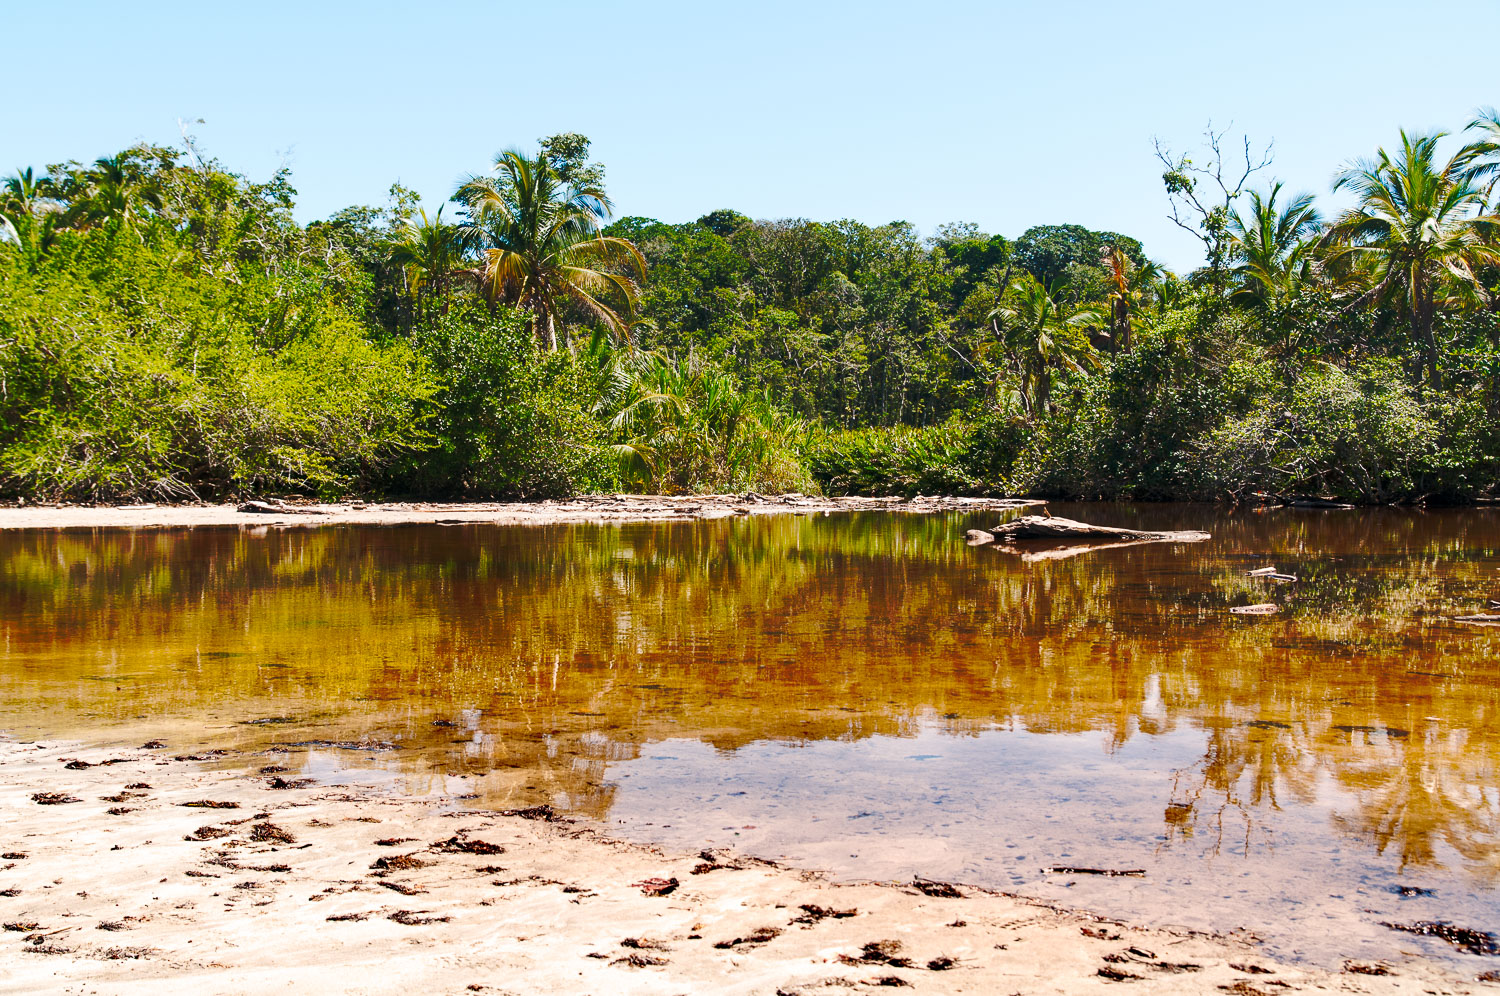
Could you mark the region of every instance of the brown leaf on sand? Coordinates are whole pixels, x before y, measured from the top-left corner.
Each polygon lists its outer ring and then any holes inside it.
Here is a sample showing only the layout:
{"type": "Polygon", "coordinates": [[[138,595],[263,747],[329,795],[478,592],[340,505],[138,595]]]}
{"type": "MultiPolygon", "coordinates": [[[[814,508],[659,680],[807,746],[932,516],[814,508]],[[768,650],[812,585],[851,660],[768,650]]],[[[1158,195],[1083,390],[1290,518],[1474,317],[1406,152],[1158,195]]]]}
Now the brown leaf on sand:
{"type": "Polygon", "coordinates": [[[452,918],[447,916],[436,917],[424,915],[430,911],[421,910],[415,911],[401,910],[388,915],[387,919],[401,924],[410,926],[449,922],[452,918]]]}
{"type": "Polygon", "coordinates": [[[371,864],[370,869],[383,872],[413,870],[426,867],[437,863],[419,858],[412,854],[400,854],[381,857],[371,864]]]}
{"type": "Polygon", "coordinates": [[[634,952],[627,956],[611,961],[610,965],[618,965],[622,964],[632,967],[638,968],[667,965],[668,961],[664,959],[642,954],[638,952],[634,952]]]}
{"type": "Polygon", "coordinates": [[[79,798],[62,793],[50,792],[38,792],[31,796],[32,801],[40,805],[56,805],[81,802],[79,798]]]}
{"type": "Polygon", "coordinates": [[[430,849],[452,853],[462,853],[485,856],[502,854],[506,852],[503,846],[479,840],[465,840],[456,835],[443,841],[433,843],[430,849]]]}
{"type": "Polygon", "coordinates": [[[296,839],[294,835],[285,829],[267,821],[255,823],[251,831],[250,838],[256,842],[290,844],[295,843],[296,839]]]}
{"type": "Polygon", "coordinates": [[[963,894],[951,883],[933,881],[922,879],[914,879],[912,884],[917,890],[930,897],[939,898],[963,898],[963,894]]]}
{"type": "Polygon", "coordinates": [[[233,831],[229,828],[209,825],[200,827],[191,834],[185,836],[184,840],[195,841],[204,841],[232,835],[233,831]]]}
{"type": "Polygon", "coordinates": [[[405,896],[411,896],[425,893],[427,890],[409,884],[396,882],[382,881],[376,884],[405,896]]]}
{"type": "Polygon", "coordinates": [[[666,896],[676,890],[680,884],[677,878],[673,877],[668,879],[653,877],[632,884],[632,886],[640,888],[643,894],[649,896],[666,896]]]}
{"type": "Polygon", "coordinates": [[[890,939],[865,943],[859,956],[839,955],[838,960],[846,964],[883,964],[900,968],[912,967],[911,959],[897,954],[903,946],[899,940],[890,939]]]}
{"type": "Polygon", "coordinates": [[[205,799],[186,802],[177,804],[182,807],[195,808],[230,809],[238,809],[240,805],[236,802],[220,801],[214,801],[205,799]]]}
{"type": "Polygon", "coordinates": [[[838,919],[854,917],[858,914],[858,910],[854,908],[843,910],[827,908],[812,904],[803,904],[799,907],[805,915],[793,919],[790,923],[801,924],[814,924],[825,919],[838,919]]]}
{"type": "Polygon", "coordinates": [[[782,931],[775,927],[762,927],[754,930],[747,936],[735,938],[731,940],[718,942],[713,945],[717,949],[729,949],[745,945],[761,945],[767,943],[780,935],[782,931]]]}

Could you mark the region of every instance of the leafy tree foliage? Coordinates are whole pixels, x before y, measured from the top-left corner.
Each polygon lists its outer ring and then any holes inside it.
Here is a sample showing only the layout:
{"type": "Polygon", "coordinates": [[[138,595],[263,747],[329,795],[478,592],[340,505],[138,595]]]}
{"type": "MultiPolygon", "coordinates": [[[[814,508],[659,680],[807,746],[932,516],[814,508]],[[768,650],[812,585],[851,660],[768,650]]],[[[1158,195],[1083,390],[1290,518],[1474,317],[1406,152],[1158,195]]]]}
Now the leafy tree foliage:
{"type": "Polygon", "coordinates": [[[683,225],[614,214],[603,170],[582,134],[549,135],[531,152],[510,149],[436,208],[397,183],[384,206],[353,206],[306,226],[292,218],[296,192],[285,170],[259,182],[227,171],[189,140],[184,151],[146,145],[0,178],[0,495],[80,499],[183,498],[271,493],[545,497],[624,487],[677,492],[724,489],[1222,499],[1313,493],[1364,501],[1500,498],[1500,116],[1481,110],[1462,135],[1409,134],[1337,175],[1356,205],[1326,222],[1313,197],[1261,179],[1272,160],[1209,129],[1205,154],[1159,152],[1172,217],[1204,242],[1205,266],[1180,276],[1156,265],[1132,237],[1069,224],[1033,227],[1014,239],[956,221],[925,237],[909,224],[752,218],[724,207],[683,225]]]}

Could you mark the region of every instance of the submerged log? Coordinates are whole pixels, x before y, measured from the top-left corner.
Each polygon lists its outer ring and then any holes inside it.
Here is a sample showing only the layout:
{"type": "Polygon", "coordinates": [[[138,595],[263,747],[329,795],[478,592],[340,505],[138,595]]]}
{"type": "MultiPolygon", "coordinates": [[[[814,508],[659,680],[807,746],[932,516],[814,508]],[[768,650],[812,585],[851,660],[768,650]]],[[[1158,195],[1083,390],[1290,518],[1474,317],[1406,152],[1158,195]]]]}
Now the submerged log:
{"type": "Polygon", "coordinates": [[[995,536],[991,533],[982,530],[972,529],[966,532],[966,541],[969,546],[978,546],[995,542],[995,536]]]}
{"type": "Polygon", "coordinates": [[[998,538],[1009,540],[1085,540],[1151,542],[1198,542],[1210,539],[1210,534],[1197,530],[1174,531],[1146,531],[1096,525],[1054,516],[1027,515],[996,527],[992,532],[998,538]]]}

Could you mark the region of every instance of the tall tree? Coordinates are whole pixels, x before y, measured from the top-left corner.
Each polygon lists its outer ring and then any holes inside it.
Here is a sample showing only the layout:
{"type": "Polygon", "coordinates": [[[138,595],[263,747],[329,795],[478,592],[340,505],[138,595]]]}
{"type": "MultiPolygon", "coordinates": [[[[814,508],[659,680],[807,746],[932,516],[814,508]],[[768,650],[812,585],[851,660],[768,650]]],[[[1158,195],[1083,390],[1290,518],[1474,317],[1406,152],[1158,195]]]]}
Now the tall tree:
{"type": "MultiPolygon", "coordinates": [[[[545,348],[554,351],[558,347],[557,322],[560,307],[571,300],[620,335],[629,336],[628,314],[638,297],[636,278],[644,279],[645,263],[634,245],[622,238],[603,235],[601,228],[613,210],[602,186],[585,176],[583,182],[570,184],[545,150],[533,158],[515,149],[502,152],[495,161],[495,177],[475,177],[461,185],[454,198],[467,206],[469,218],[464,232],[483,248],[485,260],[477,275],[484,293],[492,303],[503,300],[531,311],[534,333],[545,348]]],[[[575,177],[587,171],[571,161],[566,170],[575,177]]]]}
{"type": "Polygon", "coordinates": [[[422,315],[434,299],[442,300],[441,311],[447,314],[453,282],[465,270],[465,254],[468,242],[461,227],[443,222],[441,206],[435,216],[429,219],[424,209],[419,209],[418,216],[405,220],[391,248],[389,262],[401,269],[407,293],[410,297],[417,315],[422,315]]]}
{"type": "Polygon", "coordinates": [[[1049,409],[1053,374],[1059,369],[1081,374],[1089,367],[1097,365],[1098,359],[1088,338],[1088,330],[1099,325],[1100,315],[1094,308],[1070,309],[1056,301],[1049,289],[1028,274],[1023,274],[1002,295],[1001,302],[989,316],[1015,378],[1022,409],[1029,415],[1038,417],[1049,409]]]}
{"type": "Polygon", "coordinates": [[[1337,174],[1333,190],[1348,190],[1360,203],[1339,218],[1328,234],[1329,260],[1366,266],[1371,288],[1352,305],[1392,302],[1403,310],[1423,357],[1431,386],[1440,388],[1439,349],[1434,334],[1435,307],[1446,285],[1457,283],[1483,297],[1488,294],[1474,271],[1482,265],[1500,263],[1500,251],[1493,239],[1500,230],[1500,218],[1486,212],[1483,181],[1484,145],[1469,143],[1444,162],[1438,159],[1437,146],[1446,133],[1408,135],[1404,130],[1394,155],[1381,147],[1374,158],[1357,161],[1337,174]]]}
{"type": "Polygon", "coordinates": [[[127,153],[114,156],[99,158],[84,175],[86,185],[82,193],[73,199],[67,214],[68,223],[86,226],[116,221],[125,229],[133,230],[145,215],[162,207],[161,193],[127,153]]]}
{"type": "Polygon", "coordinates": [[[1110,311],[1109,321],[1110,349],[1128,354],[1133,350],[1132,316],[1138,305],[1149,299],[1151,289],[1162,270],[1149,260],[1136,266],[1120,247],[1107,247],[1101,256],[1106,275],[1106,288],[1105,301],[1110,311]]]}
{"type": "Polygon", "coordinates": [[[1279,204],[1284,185],[1276,180],[1265,193],[1250,190],[1248,209],[1243,212],[1234,209],[1229,216],[1228,229],[1231,240],[1230,258],[1235,283],[1231,298],[1252,307],[1273,306],[1293,294],[1309,275],[1313,246],[1312,238],[1323,225],[1311,194],[1300,193],[1279,204]]]}

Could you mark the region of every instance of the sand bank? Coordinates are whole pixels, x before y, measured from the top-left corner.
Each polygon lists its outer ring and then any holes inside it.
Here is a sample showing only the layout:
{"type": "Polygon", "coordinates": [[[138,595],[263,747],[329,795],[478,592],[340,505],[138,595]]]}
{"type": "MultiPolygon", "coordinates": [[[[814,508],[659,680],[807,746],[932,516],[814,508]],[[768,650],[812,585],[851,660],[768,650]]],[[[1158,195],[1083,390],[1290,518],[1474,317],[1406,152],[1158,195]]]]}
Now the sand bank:
{"type": "Polygon", "coordinates": [[[563,501],[502,503],[486,502],[446,503],[417,502],[312,504],[291,504],[278,511],[242,511],[238,504],[88,506],[84,505],[21,505],[0,508],[0,529],[37,528],[161,528],[207,526],[308,526],[328,524],[390,525],[407,524],[546,524],[713,519],[745,515],[863,511],[933,512],[1006,510],[1044,503],[1010,499],[932,497],[900,498],[826,498],[796,494],[775,496],[747,494],[676,496],[615,495],[589,496],[563,501]]]}
{"type": "MultiPolygon", "coordinates": [[[[176,755],[170,746],[117,750],[0,741],[0,993],[252,993],[272,990],[341,993],[639,993],[850,994],[900,986],[927,993],[1282,993],[1306,989],[1366,993],[1487,991],[1419,957],[1384,966],[1349,964],[1342,973],[1281,964],[1258,953],[1254,938],[1142,929],[959,884],[833,883],[818,874],[718,853],[672,854],[620,842],[544,810],[508,814],[466,810],[462,799],[397,797],[374,789],[322,786],[295,778],[298,747],[234,760],[176,755]]],[[[1475,974],[1493,965],[1475,957],[1475,974]]]]}

